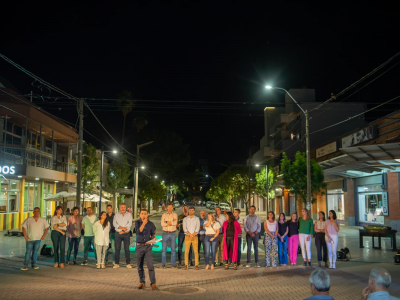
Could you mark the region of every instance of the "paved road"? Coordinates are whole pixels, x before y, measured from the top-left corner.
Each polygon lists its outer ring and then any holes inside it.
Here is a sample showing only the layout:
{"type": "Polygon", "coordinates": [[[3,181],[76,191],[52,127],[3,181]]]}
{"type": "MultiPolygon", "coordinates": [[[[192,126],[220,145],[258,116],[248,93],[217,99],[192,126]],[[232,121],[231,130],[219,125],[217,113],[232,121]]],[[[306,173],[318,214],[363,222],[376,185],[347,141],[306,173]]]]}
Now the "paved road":
{"type": "MultiPolygon", "coordinates": [[[[304,299],[310,295],[308,277],[315,267],[310,267],[242,268],[237,271],[218,268],[213,271],[201,269],[197,271],[192,268],[186,271],[181,269],[161,269],[161,252],[154,252],[154,258],[156,269],[157,284],[161,291],[152,291],[148,289],[141,291],[135,289],[139,282],[135,262],[132,269],[121,268],[117,269],[110,268],[97,270],[91,256],[89,266],[69,266],[64,269],[55,269],[51,258],[39,257],[40,270],[19,271],[23,261],[21,257],[0,258],[0,283],[1,299],[100,299],[125,299],[136,297],[143,299],[153,299],[160,296],[166,299],[185,299],[189,298],[198,299],[221,299],[221,297],[232,299],[304,299]]],[[[336,299],[359,299],[362,288],[367,284],[367,279],[370,269],[376,266],[387,268],[392,275],[393,281],[391,293],[400,298],[400,266],[396,266],[391,263],[369,263],[355,262],[338,262],[336,270],[329,270],[332,285],[331,294],[336,299]]],[[[161,215],[152,217],[158,228],[161,215]]],[[[132,263],[136,261],[135,253],[131,252],[132,263]]],[[[200,261],[200,267],[204,269],[204,262],[200,261]]],[[[196,209],[198,215],[200,209],[196,209]]]]}

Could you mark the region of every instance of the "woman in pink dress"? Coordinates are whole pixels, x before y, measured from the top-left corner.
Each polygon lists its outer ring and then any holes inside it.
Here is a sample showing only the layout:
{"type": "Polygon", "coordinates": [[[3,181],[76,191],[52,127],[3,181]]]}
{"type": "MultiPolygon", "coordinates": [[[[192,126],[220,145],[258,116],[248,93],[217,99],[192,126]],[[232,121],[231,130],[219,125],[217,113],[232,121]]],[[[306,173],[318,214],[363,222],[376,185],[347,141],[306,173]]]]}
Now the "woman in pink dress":
{"type": "Polygon", "coordinates": [[[225,269],[228,270],[232,262],[234,263],[234,270],[237,270],[238,244],[238,236],[241,232],[241,228],[239,223],[236,220],[232,212],[227,212],[227,221],[224,222],[222,227],[224,240],[223,245],[223,258],[225,261],[225,269]]]}

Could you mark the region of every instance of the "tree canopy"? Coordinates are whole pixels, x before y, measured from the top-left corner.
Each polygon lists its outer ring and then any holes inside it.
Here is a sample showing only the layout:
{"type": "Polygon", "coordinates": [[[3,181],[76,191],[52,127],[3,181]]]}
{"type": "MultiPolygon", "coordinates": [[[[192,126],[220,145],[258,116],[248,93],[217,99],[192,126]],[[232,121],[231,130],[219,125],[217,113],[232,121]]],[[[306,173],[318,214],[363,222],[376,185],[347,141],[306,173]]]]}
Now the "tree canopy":
{"type": "MultiPolygon", "coordinates": [[[[300,196],[303,202],[306,203],[307,199],[307,161],[305,153],[299,151],[295,154],[295,158],[293,162],[289,159],[285,153],[283,153],[283,157],[281,161],[281,172],[283,176],[282,178],[286,188],[293,190],[293,193],[300,196]]],[[[324,181],[324,175],[322,167],[318,164],[315,160],[311,159],[311,193],[319,192],[323,193],[321,189],[326,189],[326,184],[324,181]]],[[[312,198],[310,203],[315,203],[317,199],[312,198]]]]}
{"type": "MultiPolygon", "coordinates": [[[[96,187],[98,179],[100,173],[99,164],[99,160],[97,156],[96,149],[94,145],[87,143],[83,143],[82,170],[82,186],[81,184],[83,194],[90,194],[96,187]]],[[[77,165],[77,154],[74,159],[75,164],[77,165]]]]}

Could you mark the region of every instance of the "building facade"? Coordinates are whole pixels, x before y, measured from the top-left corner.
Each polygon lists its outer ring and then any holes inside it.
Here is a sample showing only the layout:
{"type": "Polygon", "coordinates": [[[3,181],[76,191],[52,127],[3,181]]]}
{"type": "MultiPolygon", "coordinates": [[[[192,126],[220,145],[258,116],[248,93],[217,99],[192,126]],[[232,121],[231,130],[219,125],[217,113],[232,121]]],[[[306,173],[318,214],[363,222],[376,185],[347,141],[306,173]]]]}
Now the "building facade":
{"type": "Polygon", "coordinates": [[[31,215],[34,207],[40,207],[42,216],[46,217],[52,214],[54,210],[54,203],[43,201],[45,197],[56,193],[58,186],[67,185],[76,185],[76,169],[73,159],[77,151],[78,135],[74,129],[59,119],[51,116],[25,98],[20,96],[13,90],[2,84],[0,88],[0,174],[1,180],[0,185],[1,189],[0,200],[0,230],[6,230],[19,228],[24,219],[31,215]]]}

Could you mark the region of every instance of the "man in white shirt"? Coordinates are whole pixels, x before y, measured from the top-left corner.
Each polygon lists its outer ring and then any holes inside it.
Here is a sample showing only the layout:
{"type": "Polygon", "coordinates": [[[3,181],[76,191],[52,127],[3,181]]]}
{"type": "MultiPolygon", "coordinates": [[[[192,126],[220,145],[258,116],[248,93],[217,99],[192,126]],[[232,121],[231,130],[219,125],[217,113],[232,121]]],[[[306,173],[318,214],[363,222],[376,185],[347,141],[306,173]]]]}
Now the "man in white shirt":
{"type": "Polygon", "coordinates": [[[198,237],[197,235],[200,229],[200,223],[199,218],[195,216],[195,208],[190,206],[189,211],[189,215],[183,219],[183,230],[185,234],[185,265],[184,269],[186,270],[188,269],[189,257],[190,246],[192,245],[195,257],[195,269],[199,271],[199,265],[198,267],[199,262],[198,245],[198,237]]]}
{"type": "Polygon", "coordinates": [[[216,207],[216,212],[215,219],[220,225],[220,232],[218,236],[218,255],[216,258],[216,264],[214,265],[218,265],[218,263],[217,261],[219,257],[219,266],[223,266],[223,247],[224,235],[222,231],[223,224],[226,220],[226,219],[225,215],[221,213],[221,209],[220,207],[216,207]]]}
{"type": "Polygon", "coordinates": [[[45,237],[47,233],[49,226],[45,219],[40,217],[40,208],[35,206],[33,213],[33,217],[29,217],[22,223],[22,227],[23,233],[26,243],[26,249],[25,258],[23,266],[20,270],[24,271],[28,270],[29,260],[31,260],[31,264],[33,269],[40,269],[36,264],[40,246],[42,241],[45,237]]]}
{"type": "Polygon", "coordinates": [[[167,212],[162,215],[161,221],[161,225],[163,230],[162,237],[162,268],[165,268],[166,262],[166,257],[167,251],[168,241],[170,241],[171,256],[172,269],[176,267],[176,239],[175,234],[178,217],[176,213],[173,212],[173,204],[169,203],[167,207],[167,212]]]}
{"type": "MultiPolygon", "coordinates": [[[[87,210],[87,215],[83,218],[82,223],[82,227],[84,230],[84,260],[82,264],[80,265],[87,265],[88,263],[88,253],[90,245],[92,245],[94,250],[95,248],[93,226],[97,219],[97,218],[93,213],[92,207],[88,207],[87,210]]],[[[95,259],[97,260],[97,253],[94,251],[95,255],[95,259]]]]}
{"type": "Polygon", "coordinates": [[[132,225],[132,214],[127,212],[126,204],[122,203],[120,205],[120,212],[114,215],[113,224],[115,228],[116,233],[115,234],[115,251],[116,249],[115,258],[115,264],[113,268],[119,268],[120,253],[122,242],[124,242],[124,247],[126,263],[126,267],[130,269],[132,268],[130,261],[130,253],[129,249],[130,245],[130,232],[132,225]]]}

